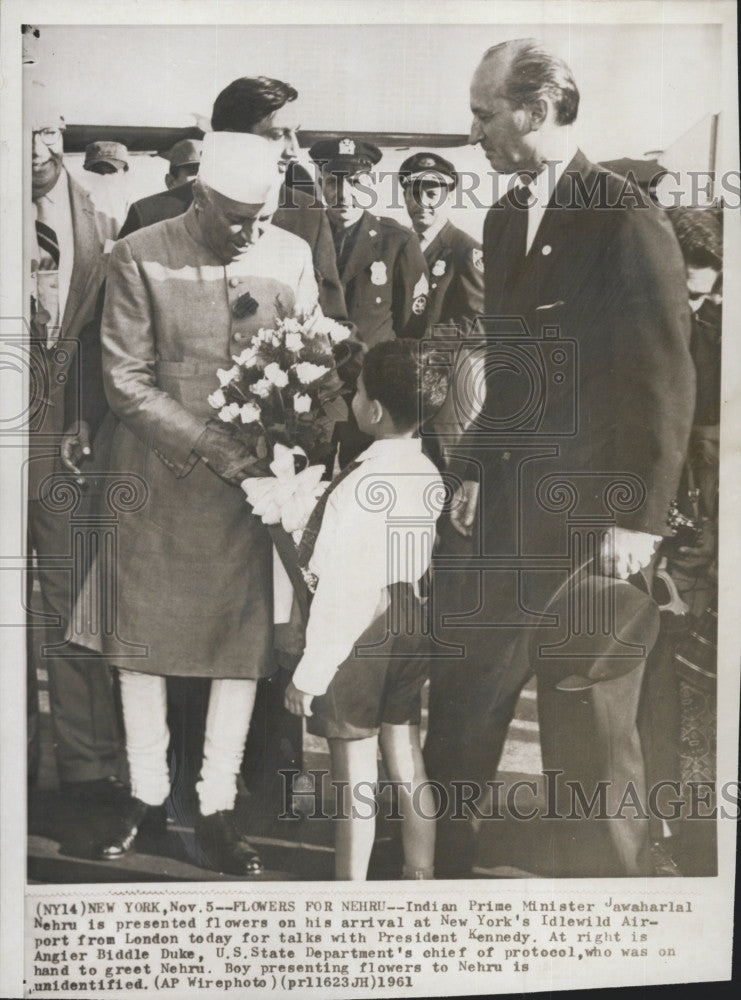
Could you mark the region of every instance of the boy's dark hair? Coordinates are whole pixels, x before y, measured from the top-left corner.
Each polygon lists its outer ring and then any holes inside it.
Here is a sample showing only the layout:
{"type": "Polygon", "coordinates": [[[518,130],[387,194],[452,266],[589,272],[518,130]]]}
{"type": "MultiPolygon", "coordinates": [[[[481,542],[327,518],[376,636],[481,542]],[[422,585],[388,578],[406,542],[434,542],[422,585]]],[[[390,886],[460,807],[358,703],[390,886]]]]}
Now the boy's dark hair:
{"type": "Polygon", "coordinates": [[[290,85],[279,80],[259,76],[255,78],[244,77],[236,79],[220,92],[215,101],[212,113],[212,130],[217,131],[230,131],[250,133],[259,121],[297,98],[297,91],[290,85]]]}
{"type": "Polygon", "coordinates": [[[686,263],[689,267],[721,269],[723,264],[723,244],[722,213],[712,208],[696,208],[681,206],[667,211],[676,234],[686,263]]]}
{"type": "Polygon", "coordinates": [[[433,416],[440,408],[446,399],[448,380],[448,370],[443,364],[435,364],[435,355],[417,340],[398,338],[375,345],[369,350],[363,360],[362,378],[366,393],[369,399],[378,401],[385,407],[398,430],[403,431],[416,427],[433,416]]]}

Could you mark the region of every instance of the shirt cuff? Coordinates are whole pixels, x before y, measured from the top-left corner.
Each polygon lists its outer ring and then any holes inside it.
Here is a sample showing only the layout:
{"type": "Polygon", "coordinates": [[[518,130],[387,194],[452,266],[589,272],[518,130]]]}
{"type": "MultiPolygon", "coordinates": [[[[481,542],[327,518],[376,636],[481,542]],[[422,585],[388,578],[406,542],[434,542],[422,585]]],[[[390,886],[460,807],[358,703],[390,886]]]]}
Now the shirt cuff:
{"type": "Polygon", "coordinates": [[[331,649],[326,648],[314,654],[310,652],[302,657],[293,675],[293,682],[296,688],[314,696],[324,695],[336,672],[337,667],[344,658],[337,660],[331,649]]]}

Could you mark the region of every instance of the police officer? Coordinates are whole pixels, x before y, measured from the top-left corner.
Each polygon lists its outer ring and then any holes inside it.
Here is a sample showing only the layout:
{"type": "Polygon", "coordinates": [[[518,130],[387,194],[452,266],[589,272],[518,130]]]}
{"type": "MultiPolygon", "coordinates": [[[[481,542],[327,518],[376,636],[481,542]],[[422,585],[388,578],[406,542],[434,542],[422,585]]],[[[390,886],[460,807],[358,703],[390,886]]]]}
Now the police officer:
{"type": "MultiPolygon", "coordinates": [[[[399,167],[399,178],[403,191],[406,208],[428,266],[430,286],[427,314],[428,328],[436,325],[455,326],[460,337],[469,335],[474,319],[483,312],[483,257],[481,245],[469,235],[453,225],[449,218],[450,200],[459,179],[454,166],[447,160],[433,152],[422,151],[409,157],[399,167]]],[[[466,390],[465,383],[475,378],[476,366],[481,363],[481,353],[462,349],[458,354],[450,391],[445,403],[426,430],[434,435],[428,439],[429,452],[434,461],[441,461],[446,446],[456,443],[474,415],[473,404],[476,394],[466,390]]]]}
{"type": "MultiPolygon", "coordinates": [[[[373,195],[371,170],[381,159],[381,151],[372,143],[346,137],[319,141],[310,148],[310,156],[320,169],[322,191],[331,225],[337,258],[337,268],[344,293],[348,316],[355,326],[355,338],[366,347],[399,336],[421,338],[425,333],[428,289],[427,269],[418,241],[410,230],[391,219],[371,214],[362,207],[373,195]]],[[[359,431],[351,411],[348,422],[336,425],[335,435],[339,445],[339,463],[343,468],[371,443],[371,438],[359,431]]],[[[348,387],[348,402],[354,392],[353,376],[360,369],[345,365],[343,377],[348,387]]]]}
{"type": "Polygon", "coordinates": [[[458,182],[458,174],[449,161],[432,152],[419,152],[406,159],[399,168],[399,179],[402,186],[406,208],[428,266],[430,286],[426,324],[457,324],[465,334],[473,321],[483,310],[483,254],[479,243],[452,223],[449,218],[450,197],[458,182]]]}
{"type": "Polygon", "coordinates": [[[381,160],[381,151],[372,143],[348,138],[320,140],[310,148],[310,157],[320,167],[322,189],[334,238],[340,280],[344,290],[349,319],[357,326],[357,338],[368,347],[396,336],[421,337],[425,332],[428,288],[426,266],[418,241],[410,231],[393,220],[372,214],[361,207],[372,195],[370,170],[381,160]]]}

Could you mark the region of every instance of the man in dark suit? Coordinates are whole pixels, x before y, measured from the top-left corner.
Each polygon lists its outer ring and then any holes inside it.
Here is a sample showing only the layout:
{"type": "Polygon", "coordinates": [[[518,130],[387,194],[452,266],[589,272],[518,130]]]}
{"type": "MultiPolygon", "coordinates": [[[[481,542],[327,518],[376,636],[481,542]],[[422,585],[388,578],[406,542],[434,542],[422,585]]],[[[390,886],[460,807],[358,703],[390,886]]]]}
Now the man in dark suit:
{"type": "MultiPolygon", "coordinates": [[[[595,573],[587,587],[650,572],[655,547],[668,532],[667,511],[678,484],[692,417],[695,380],[689,351],[689,321],[680,250],[665,216],[623,180],[595,167],[573,146],[569,128],[577,115],[579,94],[569,68],[532,39],[496,45],[484,55],[471,84],[472,144],[481,144],[494,170],[515,177],[512,190],[489,211],[484,229],[485,313],[490,330],[484,407],[457,450],[460,481],[435,581],[438,606],[449,624],[436,623],[439,636],[461,644],[465,655],[433,670],[426,761],[431,778],[484,782],[494,775],[519,693],[540,655],[526,639],[569,576],[589,566],[595,573]]],[[[569,770],[564,758],[573,744],[594,766],[595,778],[606,781],[608,807],[617,807],[630,779],[645,792],[636,717],[648,638],[624,649],[633,669],[595,684],[591,665],[602,650],[572,626],[562,604],[557,623],[570,630],[545,629],[545,646],[562,640],[560,670],[539,675],[539,715],[544,765],[569,770]],[[568,721],[582,699],[589,703],[592,742],[568,721]]],[[[606,823],[619,870],[632,876],[650,871],[647,823],[631,818],[606,823]]],[[[440,823],[440,872],[470,869],[474,846],[466,823],[440,823]]],[[[624,635],[619,601],[607,635],[624,635]]]]}
{"type": "Polygon", "coordinates": [[[41,375],[31,387],[35,417],[29,433],[28,490],[28,545],[36,554],[35,575],[40,587],[45,623],[30,619],[28,633],[29,773],[32,777],[38,755],[38,711],[37,668],[47,669],[57,771],[64,791],[87,798],[115,798],[121,791],[122,750],[109,674],[103,664],[80,658],[64,637],[84,567],[75,563],[72,534],[76,522],[79,543],[90,498],[72,484],[61,462],[60,448],[66,426],[77,419],[80,394],[78,343],[82,328],[91,319],[104,272],[104,246],[115,234],[115,221],[96,210],[89,196],[63,167],[64,120],[47,112],[34,123],[32,157],[32,192],[36,231],[30,248],[33,289],[31,310],[33,371],[41,375]]]}
{"type": "MultiPolygon", "coordinates": [[[[217,97],[213,107],[212,130],[254,133],[283,146],[283,167],[287,170],[296,156],[297,148],[296,131],[298,126],[291,114],[291,103],[297,99],[297,91],[287,83],[263,77],[233,80],[217,97]]],[[[323,313],[335,319],[344,320],[347,315],[338,275],[330,230],[326,215],[319,201],[304,191],[284,185],[280,197],[280,205],[273,218],[273,224],[304,239],[311,248],[323,313]]],[[[143,227],[182,214],[193,201],[193,184],[186,183],[140,200],[132,204],[119,236],[121,238],[143,227]]]]}

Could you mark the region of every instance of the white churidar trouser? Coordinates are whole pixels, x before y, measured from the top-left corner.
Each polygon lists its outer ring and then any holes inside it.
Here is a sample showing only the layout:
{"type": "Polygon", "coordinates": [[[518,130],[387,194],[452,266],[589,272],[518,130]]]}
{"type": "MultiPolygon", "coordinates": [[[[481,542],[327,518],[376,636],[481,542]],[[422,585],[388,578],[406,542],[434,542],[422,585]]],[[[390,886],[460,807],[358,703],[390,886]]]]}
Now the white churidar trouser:
{"type": "MultiPolygon", "coordinates": [[[[201,777],[196,787],[202,815],[208,815],[217,811],[232,809],[236,798],[237,780],[255,700],[256,681],[248,679],[220,679],[212,680],[207,716],[201,777]]],[[[166,681],[164,677],[120,669],[121,692],[132,795],[150,805],[161,805],[170,793],[167,753],[169,738],[167,723],[166,681]]]]}

